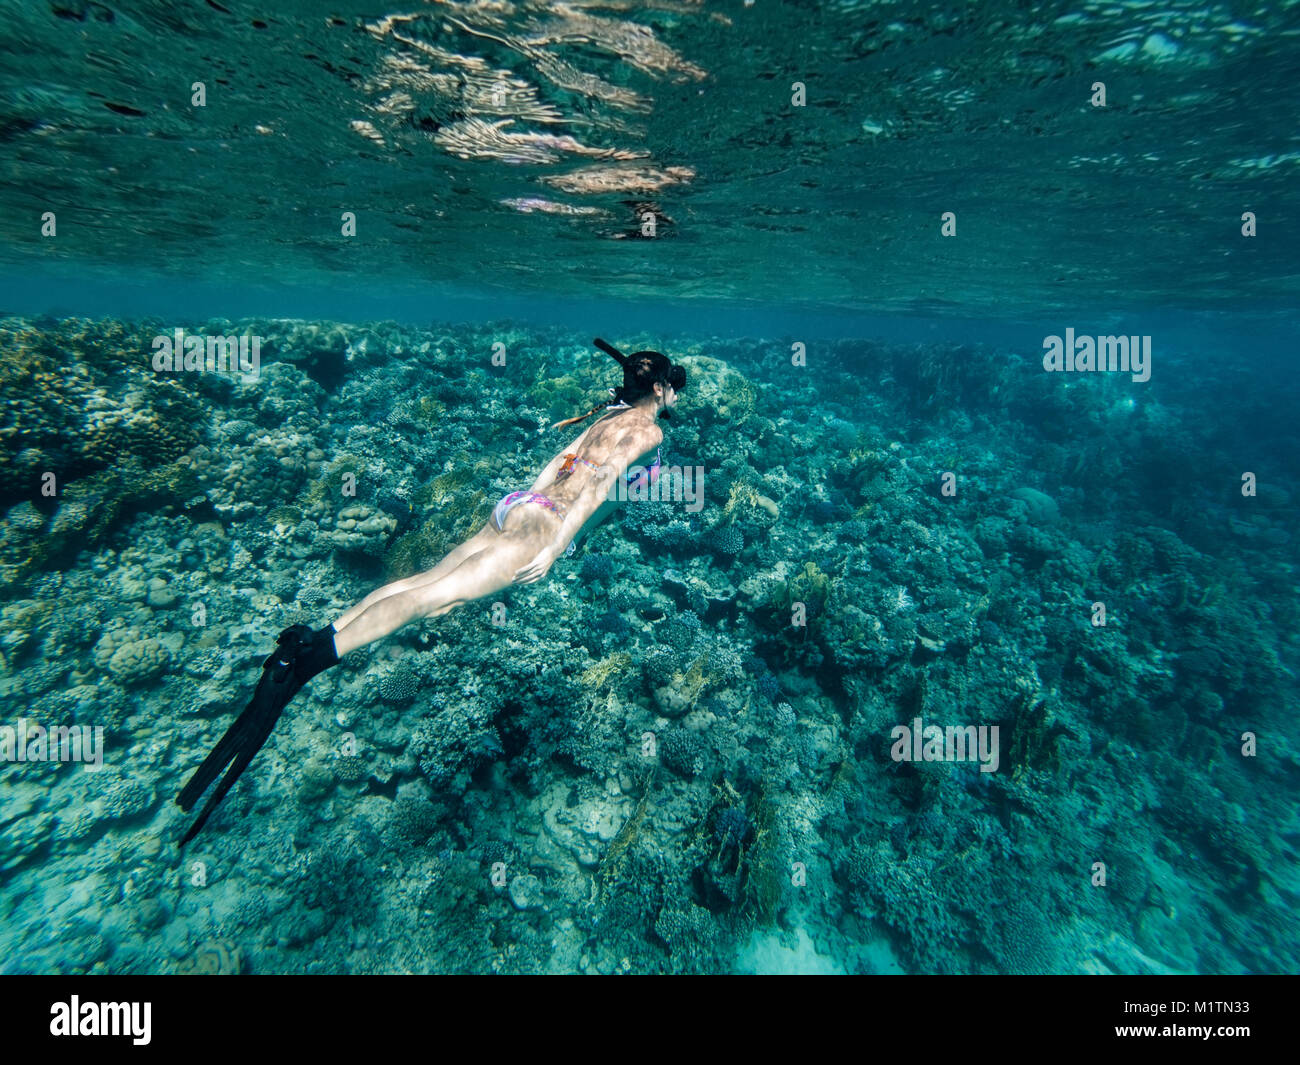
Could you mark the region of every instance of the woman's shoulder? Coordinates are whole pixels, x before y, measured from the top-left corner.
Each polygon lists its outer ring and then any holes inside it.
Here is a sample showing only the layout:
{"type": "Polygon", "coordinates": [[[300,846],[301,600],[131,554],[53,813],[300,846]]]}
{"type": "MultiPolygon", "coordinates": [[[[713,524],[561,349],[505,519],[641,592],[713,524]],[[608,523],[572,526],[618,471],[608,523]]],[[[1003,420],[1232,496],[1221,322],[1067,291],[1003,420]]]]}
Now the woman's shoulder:
{"type": "Polygon", "coordinates": [[[656,421],[642,417],[627,422],[623,437],[635,446],[643,446],[656,447],[663,441],[663,432],[656,421]]]}
{"type": "Polygon", "coordinates": [[[663,439],[663,432],[656,423],[643,417],[611,417],[592,426],[580,441],[576,441],[570,450],[576,450],[581,441],[589,450],[598,451],[605,455],[622,454],[631,459],[659,446],[663,439]]]}

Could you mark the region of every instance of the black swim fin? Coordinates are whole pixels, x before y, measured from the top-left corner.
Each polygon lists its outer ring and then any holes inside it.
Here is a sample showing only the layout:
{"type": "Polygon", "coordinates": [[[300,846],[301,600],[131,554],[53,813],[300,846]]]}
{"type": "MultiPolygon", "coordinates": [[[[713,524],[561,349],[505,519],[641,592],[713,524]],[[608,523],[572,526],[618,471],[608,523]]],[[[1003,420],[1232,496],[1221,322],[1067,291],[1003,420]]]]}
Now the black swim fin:
{"type": "Polygon", "coordinates": [[[266,742],[288,703],[309,679],[338,661],[332,625],[313,633],[308,626],[299,624],[285,630],[277,639],[278,647],[264,662],[263,674],[247,707],[231,725],[179,794],[176,801],[186,813],[225,769],[225,775],[182,840],[182,846],[197,835],[215,809],[266,742]]]}

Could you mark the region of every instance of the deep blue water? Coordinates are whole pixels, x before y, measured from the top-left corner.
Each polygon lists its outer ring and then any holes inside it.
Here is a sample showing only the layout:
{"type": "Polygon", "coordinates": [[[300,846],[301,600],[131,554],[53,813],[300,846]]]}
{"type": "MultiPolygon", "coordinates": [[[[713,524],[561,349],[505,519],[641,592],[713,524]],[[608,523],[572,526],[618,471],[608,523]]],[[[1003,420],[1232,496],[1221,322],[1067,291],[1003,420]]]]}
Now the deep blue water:
{"type": "Polygon", "coordinates": [[[0,99],[0,524],[0,970],[7,972],[674,972],[1295,973],[1300,883],[1297,723],[1297,200],[1295,3],[1263,4],[1248,15],[1184,4],[661,3],[440,5],[386,16],[364,5],[123,3],[0,4],[7,27],[0,99]],[[670,467],[700,471],[701,503],[635,501],[536,584],[495,594],[352,651],[296,696],[260,753],[193,844],[175,794],[249,700],[278,631],[327,624],[378,587],[427,571],[572,440],[549,424],[587,409],[619,380],[593,339],[669,353],[690,375],[662,449],[670,467]],[[257,380],[156,370],[154,339],[174,332],[262,340],[257,380]],[[1151,377],[1044,371],[1044,341],[1065,334],[1150,337],[1151,377]],[[916,723],[999,732],[996,770],[956,757],[907,759],[894,731],[916,723]],[[100,771],[26,755],[27,723],[103,730],[100,771]]]}

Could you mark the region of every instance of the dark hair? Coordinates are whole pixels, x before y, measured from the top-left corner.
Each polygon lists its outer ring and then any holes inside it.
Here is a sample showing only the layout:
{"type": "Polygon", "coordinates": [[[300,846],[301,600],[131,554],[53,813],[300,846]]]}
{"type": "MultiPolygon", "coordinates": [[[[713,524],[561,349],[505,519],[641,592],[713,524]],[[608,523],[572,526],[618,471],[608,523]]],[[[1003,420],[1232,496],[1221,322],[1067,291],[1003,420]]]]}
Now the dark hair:
{"type": "Polygon", "coordinates": [[[623,363],[624,377],[623,385],[614,392],[614,402],[633,402],[651,393],[655,384],[669,385],[678,391],[685,387],[685,368],[674,364],[664,355],[656,351],[642,351],[626,357],[623,363]]]}
{"type": "MultiPolygon", "coordinates": [[[[632,404],[652,393],[655,384],[667,385],[679,392],[686,387],[686,371],[684,366],[672,363],[668,357],[657,351],[643,350],[626,356],[601,338],[595,338],[594,345],[616,359],[623,368],[624,377],[622,385],[616,389],[611,389],[612,399],[603,402],[584,414],[557,423],[551,428],[558,428],[584,420],[604,408],[625,403],[632,404]]],[[[661,412],[661,417],[668,418],[667,410],[661,412]]]]}

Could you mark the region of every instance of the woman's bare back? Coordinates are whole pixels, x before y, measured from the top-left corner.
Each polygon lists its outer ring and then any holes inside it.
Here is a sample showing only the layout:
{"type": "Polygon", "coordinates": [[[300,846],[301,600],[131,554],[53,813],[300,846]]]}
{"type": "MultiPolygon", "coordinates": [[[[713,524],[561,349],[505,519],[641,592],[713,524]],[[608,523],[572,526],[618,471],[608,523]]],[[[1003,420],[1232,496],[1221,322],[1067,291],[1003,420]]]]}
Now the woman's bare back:
{"type": "Polygon", "coordinates": [[[628,430],[635,422],[638,426],[646,420],[634,407],[608,415],[595,423],[548,463],[533,489],[563,506],[571,505],[589,486],[601,468],[630,467],[662,441],[662,432],[651,421],[648,426],[652,432],[630,438],[628,430]],[[654,441],[647,448],[632,455],[626,454],[630,439],[654,441]],[[577,456],[568,473],[560,473],[569,455],[577,456]],[[554,474],[543,480],[558,462],[559,467],[554,474]]]}

